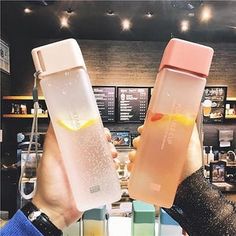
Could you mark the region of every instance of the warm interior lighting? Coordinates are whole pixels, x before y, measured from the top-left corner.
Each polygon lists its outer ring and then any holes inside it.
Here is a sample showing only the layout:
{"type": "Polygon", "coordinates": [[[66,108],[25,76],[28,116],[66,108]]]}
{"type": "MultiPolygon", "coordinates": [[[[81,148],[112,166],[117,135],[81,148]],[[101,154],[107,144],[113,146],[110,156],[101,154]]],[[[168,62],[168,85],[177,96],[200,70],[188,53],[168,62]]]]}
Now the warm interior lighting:
{"type": "Polygon", "coordinates": [[[33,11],[29,8],[25,8],[24,11],[27,15],[28,14],[32,12],[33,11]]]}
{"type": "Polygon", "coordinates": [[[189,18],[190,17],[194,17],[195,16],[194,12],[190,12],[192,13],[188,13],[189,18]]]}
{"type": "Polygon", "coordinates": [[[210,7],[208,6],[204,6],[202,9],[201,13],[200,18],[202,22],[208,22],[212,17],[212,11],[210,7]]]}
{"type": "Polygon", "coordinates": [[[67,14],[73,14],[75,12],[71,9],[73,8],[68,8],[66,11],[67,14]]]}
{"type": "Polygon", "coordinates": [[[130,20],[126,19],[125,18],[122,22],[122,29],[125,31],[130,30],[131,26],[131,24],[130,20]]]}
{"type": "Polygon", "coordinates": [[[153,17],[153,12],[150,12],[150,11],[146,13],[146,17],[150,18],[153,17]]]}
{"type": "Polygon", "coordinates": [[[109,16],[114,16],[115,15],[113,10],[107,10],[106,14],[109,16]]]}
{"type": "Polygon", "coordinates": [[[232,29],[235,29],[236,31],[236,26],[229,25],[225,26],[232,29]]]}
{"type": "Polygon", "coordinates": [[[185,20],[182,21],[180,27],[181,25],[181,31],[184,32],[188,31],[189,29],[189,21],[185,20]]]}
{"type": "Polygon", "coordinates": [[[60,20],[61,24],[61,27],[65,27],[68,28],[69,27],[68,18],[66,17],[62,17],[60,20]]]}

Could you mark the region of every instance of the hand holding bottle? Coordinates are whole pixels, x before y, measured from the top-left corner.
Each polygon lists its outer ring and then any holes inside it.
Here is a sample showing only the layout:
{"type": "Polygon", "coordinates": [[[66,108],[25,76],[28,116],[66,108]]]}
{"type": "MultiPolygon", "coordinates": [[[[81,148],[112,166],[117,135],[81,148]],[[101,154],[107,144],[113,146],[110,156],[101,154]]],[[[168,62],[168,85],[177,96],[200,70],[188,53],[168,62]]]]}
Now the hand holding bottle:
{"type": "MultiPolygon", "coordinates": [[[[37,188],[36,193],[32,201],[36,206],[49,216],[50,220],[60,229],[62,229],[67,226],[79,219],[83,214],[77,210],[75,202],[72,195],[71,190],[61,156],[56,138],[51,124],[50,123],[47,133],[44,145],[44,152],[39,165],[37,172],[37,188]]],[[[114,146],[110,142],[110,148],[114,159],[117,155],[117,152],[114,146]]],[[[108,141],[110,141],[111,137],[108,129],[105,129],[105,134],[108,141]]]]}
{"type": "MultiPolygon", "coordinates": [[[[187,150],[187,158],[185,163],[180,181],[180,183],[186,178],[199,169],[202,165],[202,155],[201,146],[198,132],[197,127],[195,124],[187,150]]],[[[130,162],[128,165],[128,170],[132,172],[132,168],[135,163],[135,159],[137,152],[138,151],[134,150],[130,152],[129,153],[129,158],[130,162]]],[[[139,147],[140,139],[140,135],[133,140],[133,145],[137,150],[139,147]]],[[[138,128],[138,132],[142,135],[143,125],[138,128]]],[[[177,152],[176,155],[178,155],[177,152]]]]}

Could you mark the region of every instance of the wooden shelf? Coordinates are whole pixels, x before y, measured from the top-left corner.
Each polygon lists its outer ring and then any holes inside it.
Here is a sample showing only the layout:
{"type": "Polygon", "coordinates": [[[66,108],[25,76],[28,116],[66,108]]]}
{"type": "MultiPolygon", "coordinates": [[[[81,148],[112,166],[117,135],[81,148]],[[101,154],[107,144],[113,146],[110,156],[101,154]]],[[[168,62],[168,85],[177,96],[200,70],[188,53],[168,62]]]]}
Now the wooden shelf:
{"type": "Polygon", "coordinates": [[[226,114],[225,119],[236,119],[236,115],[227,115],[226,114]]]}
{"type": "MultiPolygon", "coordinates": [[[[24,119],[32,119],[34,116],[34,114],[30,114],[30,110],[29,107],[32,107],[33,109],[33,97],[31,96],[3,96],[2,98],[5,104],[4,104],[6,112],[1,116],[4,118],[24,119]],[[28,114],[18,114],[10,113],[11,111],[11,103],[18,103],[19,107],[20,105],[20,103],[25,103],[25,104],[27,107],[28,114]]],[[[41,102],[43,106],[43,109],[46,110],[45,99],[43,96],[39,96],[38,98],[41,102]]],[[[38,114],[38,118],[48,118],[48,114],[40,114],[42,113],[38,114]]]]}
{"type": "Polygon", "coordinates": [[[236,101],[236,97],[228,97],[227,96],[226,101],[236,101]]]}
{"type": "MultiPolygon", "coordinates": [[[[6,118],[33,118],[34,115],[32,114],[3,114],[3,117],[6,118]]],[[[48,118],[48,115],[46,114],[40,114],[39,113],[38,118],[48,118]]]]}
{"type": "MultiPolygon", "coordinates": [[[[3,100],[33,100],[32,96],[3,96],[3,100]]],[[[44,96],[39,96],[38,99],[41,100],[45,100],[44,96]]]]}

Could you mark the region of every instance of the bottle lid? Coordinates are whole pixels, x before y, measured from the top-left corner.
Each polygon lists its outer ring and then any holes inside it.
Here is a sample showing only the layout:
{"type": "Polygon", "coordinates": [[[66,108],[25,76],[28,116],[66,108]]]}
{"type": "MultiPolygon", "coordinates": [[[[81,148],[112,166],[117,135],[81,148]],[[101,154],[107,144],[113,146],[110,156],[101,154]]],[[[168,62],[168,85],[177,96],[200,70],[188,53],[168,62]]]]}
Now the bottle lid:
{"type": "Polygon", "coordinates": [[[162,67],[169,66],[185,70],[206,76],[208,76],[213,55],[214,51],[211,47],[209,47],[199,44],[179,39],[175,38],[174,38],[169,41],[164,51],[163,57],[160,65],[159,70],[160,70],[164,68],[162,67]]]}
{"type": "Polygon", "coordinates": [[[106,208],[105,204],[104,206],[98,207],[99,208],[94,208],[90,210],[85,211],[83,215],[83,220],[101,220],[99,221],[105,220],[107,211],[106,208]]]}
{"type": "Polygon", "coordinates": [[[163,225],[179,225],[173,218],[166,213],[166,211],[164,211],[161,207],[160,212],[160,224],[163,225]]]}
{"type": "Polygon", "coordinates": [[[154,223],[155,221],[155,208],[152,204],[146,203],[138,200],[134,200],[136,201],[133,201],[132,211],[133,215],[133,222],[136,223],[154,223]]]}
{"type": "Polygon", "coordinates": [[[74,68],[77,67],[83,67],[86,69],[85,63],[79,46],[76,40],[74,39],[68,39],[53,43],[43,46],[35,48],[32,50],[32,54],[33,60],[36,70],[41,72],[42,73],[38,76],[41,77],[51,74],[74,68]]]}

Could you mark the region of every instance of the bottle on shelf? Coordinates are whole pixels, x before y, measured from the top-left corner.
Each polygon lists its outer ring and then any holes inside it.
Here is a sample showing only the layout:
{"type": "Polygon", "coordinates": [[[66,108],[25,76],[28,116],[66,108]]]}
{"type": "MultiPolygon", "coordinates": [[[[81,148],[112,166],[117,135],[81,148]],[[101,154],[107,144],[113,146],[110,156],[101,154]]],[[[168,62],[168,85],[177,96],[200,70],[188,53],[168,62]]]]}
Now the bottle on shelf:
{"type": "Polygon", "coordinates": [[[106,206],[102,206],[102,207],[95,208],[84,212],[83,217],[83,236],[92,236],[90,235],[99,236],[107,236],[108,234],[108,225],[107,218],[108,214],[107,211],[106,206]]]}
{"type": "Polygon", "coordinates": [[[132,215],[131,234],[133,236],[139,236],[143,235],[148,236],[155,236],[155,207],[151,204],[146,203],[141,201],[133,201],[132,206],[132,215]]]}
{"type": "Polygon", "coordinates": [[[214,147],[210,146],[210,151],[208,157],[208,164],[209,164],[214,161],[214,157],[213,148],[214,147]]]}
{"type": "Polygon", "coordinates": [[[204,166],[208,164],[208,154],[206,152],[206,148],[207,147],[203,146],[203,162],[204,166]]]}

